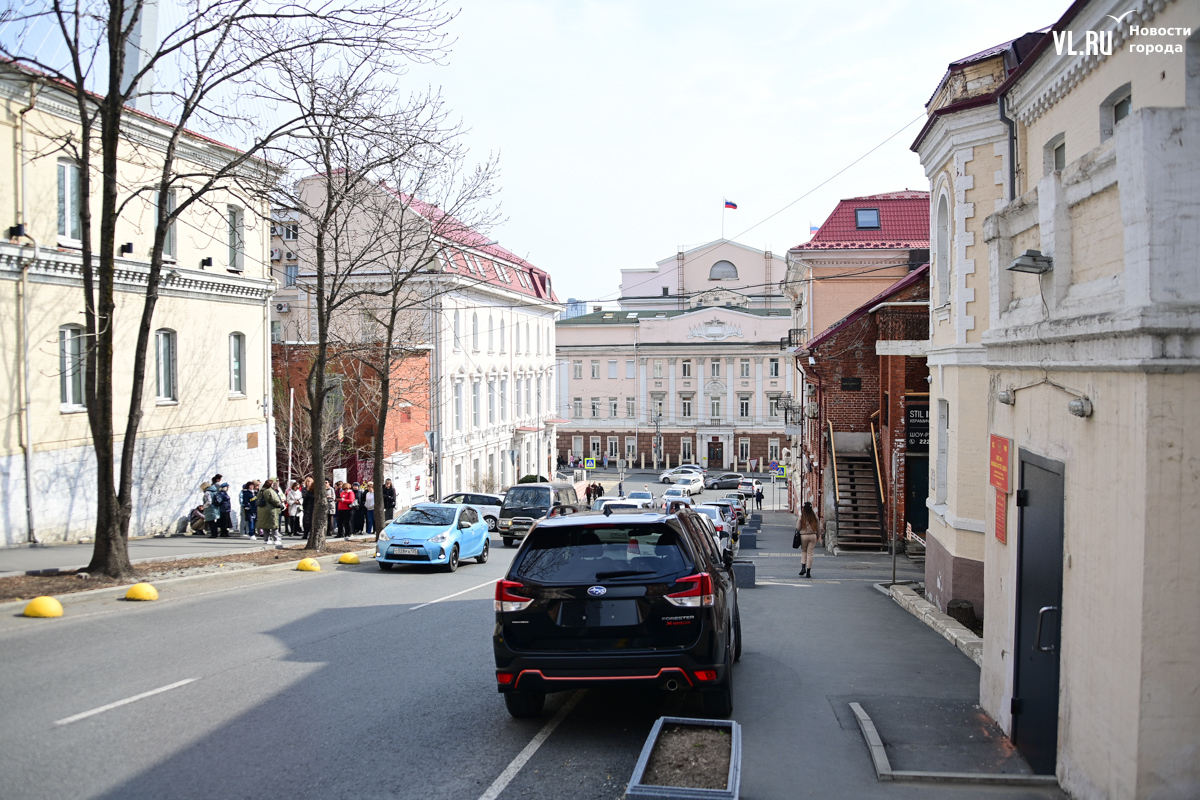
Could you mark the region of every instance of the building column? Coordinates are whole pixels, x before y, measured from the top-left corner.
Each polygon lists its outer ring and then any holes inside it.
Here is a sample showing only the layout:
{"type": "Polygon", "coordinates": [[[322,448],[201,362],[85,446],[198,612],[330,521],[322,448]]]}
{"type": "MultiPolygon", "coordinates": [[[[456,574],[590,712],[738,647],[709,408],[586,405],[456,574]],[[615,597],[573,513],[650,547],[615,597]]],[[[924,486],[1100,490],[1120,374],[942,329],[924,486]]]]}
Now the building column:
{"type": "Polygon", "coordinates": [[[726,413],[721,416],[730,419],[730,426],[735,425],[736,415],[736,405],[735,382],[738,378],[734,373],[735,358],[730,357],[725,358],[726,366],[727,400],[726,413]]]}
{"type": "Polygon", "coordinates": [[[666,401],[667,408],[666,423],[671,426],[674,426],[676,422],[676,409],[675,405],[676,389],[676,369],[677,357],[670,357],[668,360],[668,391],[666,401]]]}
{"type": "Polygon", "coordinates": [[[639,361],[638,368],[639,372],[638,387],[638,417],[641,421],[652,425],[653,421],[648,398],[647,365],[647,357],[639,357],[639,361]]]}
{"type": "Polygon", "coordinates": [[[765,397],[763,393],[763,356],[754,357],[755,367],[754,402],[754,421],[756,426],[762,426],[766,420],[765,407],[765,397]]]}

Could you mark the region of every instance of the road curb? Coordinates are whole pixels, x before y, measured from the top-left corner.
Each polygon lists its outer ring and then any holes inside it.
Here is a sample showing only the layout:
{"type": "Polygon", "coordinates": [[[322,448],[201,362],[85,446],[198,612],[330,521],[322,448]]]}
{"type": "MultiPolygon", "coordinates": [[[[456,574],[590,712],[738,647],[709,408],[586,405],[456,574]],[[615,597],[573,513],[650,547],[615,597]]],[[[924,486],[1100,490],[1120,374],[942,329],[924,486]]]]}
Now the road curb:
{"type": "MultiPolygon", "coordinates": [[[[224,572],[210,572],[156,580],[155,587],[206,578],[227,577],[255,573],[275,571],[295,571],[299,559],[272,564],[241,568],[224,572]]],[[[55,595],[50,595],[64,604],[71,599],[78,598],[98,599],[104,597],[106,593],[116,596],[123,596],[133,583],[55,595]]],[[[11,608],[21,608],[30,600],[19,600],[0,603],[0,615],[11,608]]],[[[314,558],[318,563],[335,564],[341,553],[334,553],[314,558]]],[[[360,554],[371,553],[370,561],[373,561],[374,547],[372,542],[372,547],[357,551],[348,551],[360,554]]]]}
{"type": "Polygon", "coordinates": [[[943,613],[908,586],[879,584],[880,589],[889,593],[893,600],[953,644],[982,669],[982,639],[956,620],[943,613]]]}

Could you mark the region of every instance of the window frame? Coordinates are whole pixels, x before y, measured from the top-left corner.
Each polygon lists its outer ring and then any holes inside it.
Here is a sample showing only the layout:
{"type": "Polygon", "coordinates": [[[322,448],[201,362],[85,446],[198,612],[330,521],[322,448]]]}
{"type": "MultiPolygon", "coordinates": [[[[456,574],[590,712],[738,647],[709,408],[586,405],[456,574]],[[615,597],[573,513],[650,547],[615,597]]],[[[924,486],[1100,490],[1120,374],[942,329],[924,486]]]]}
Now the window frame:
{"type": "Polygon", "coordinates": [[[246,339],[245,334],[236,331],[229,334],[229,394],[231,398],[244,398],[246,394],[246,339]]]}
{"type": "Polygon", "coordinates": [[[876,207],[863,207],[854,209],[855,215],[855,224],[856,230],[881,230],[881,218],[880,209],[876,207]],[[873,214],[874,223],[870,224],[871,214],[873,214]]]}
{"type": "Polygon", "coordinates": [[[177,331],[167,328],[159,328],[155,332],[156,388],[156,403],[160,405],[170,405],[179,403],[178,366],[178,354],[177,331]]]}
{"type": "Polygon", "coordinates": [[[82,167],[73,159],[59,158],[56,163],[56,182],[57,234],[59,245],[74,248],[82,248],[82,208],[84,200],[82,194],[82,167]],[[74,200],[74,208],[69,207],[68,198],[74,200]],[[76,224],[73,232],[70,226],[71,222],[76,224]],[[78,235],[71,236],[72,232],[78,235]]]}
{"type": "Polygon", "coordinates": [[[228,259],[227,270],[240,273],[245,271],[245,251],[246,247],[245,224],[245,212],[242,207],[229,203],[226,207],[226,212],[228,239],[228,259]]]}
{"type": "Polygon", "coordinates": [[[72,324],[59,326],[60,407],[62,411],[68,413],[86,410],[85,383],[86,349],[85,345],[85,330],[83,326],[72,324]]]}

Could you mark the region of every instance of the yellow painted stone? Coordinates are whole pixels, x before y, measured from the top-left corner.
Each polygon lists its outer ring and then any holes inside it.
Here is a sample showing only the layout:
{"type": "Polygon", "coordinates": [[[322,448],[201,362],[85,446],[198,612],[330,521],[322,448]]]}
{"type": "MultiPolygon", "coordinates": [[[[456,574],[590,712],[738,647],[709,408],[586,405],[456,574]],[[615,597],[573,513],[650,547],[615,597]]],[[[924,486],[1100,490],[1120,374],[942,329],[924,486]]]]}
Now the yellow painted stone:
{"type": "Polygon", "coordinates": [[[57,599],[47,596],[40,596],[30,601],[26,606],[23,613],[28,617],[48,618],[59,617],[63,616],[63,608],[61,604],[57,599]]]}
{"type": "Polygon", "coordinates": [[[352,553],[343,553],[338,560],[340,564],[360,564],[360,559],[356,554],[352,553]]]}
{"type": "Polygon", "coordinates": [[[125,596],[126,600],[147,601],[158,600],[158,593],[155,587],[148,583],[142,583],[138,583],[130,587],[125,596]]]}
{"type": "Polygon", "coordinates": [[[320,565],[314,558],[305,558],[298,562],[296,569],[300,571],[308,571],[317,572],[321,571],[320,565]]]}

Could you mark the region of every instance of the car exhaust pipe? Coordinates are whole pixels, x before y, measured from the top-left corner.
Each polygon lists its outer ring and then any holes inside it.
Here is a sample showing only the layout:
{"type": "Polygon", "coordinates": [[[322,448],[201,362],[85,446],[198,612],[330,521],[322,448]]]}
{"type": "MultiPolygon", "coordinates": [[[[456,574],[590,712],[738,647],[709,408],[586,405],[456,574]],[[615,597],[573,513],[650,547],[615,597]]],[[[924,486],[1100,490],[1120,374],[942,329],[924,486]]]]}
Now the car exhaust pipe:
{"type": "Polygon", "coordinates": [[[665,687],[668,691],[674,692],[679,689],[679,685],[678,681],[674,679],[671,679],[666,682],[665,687]]]}

